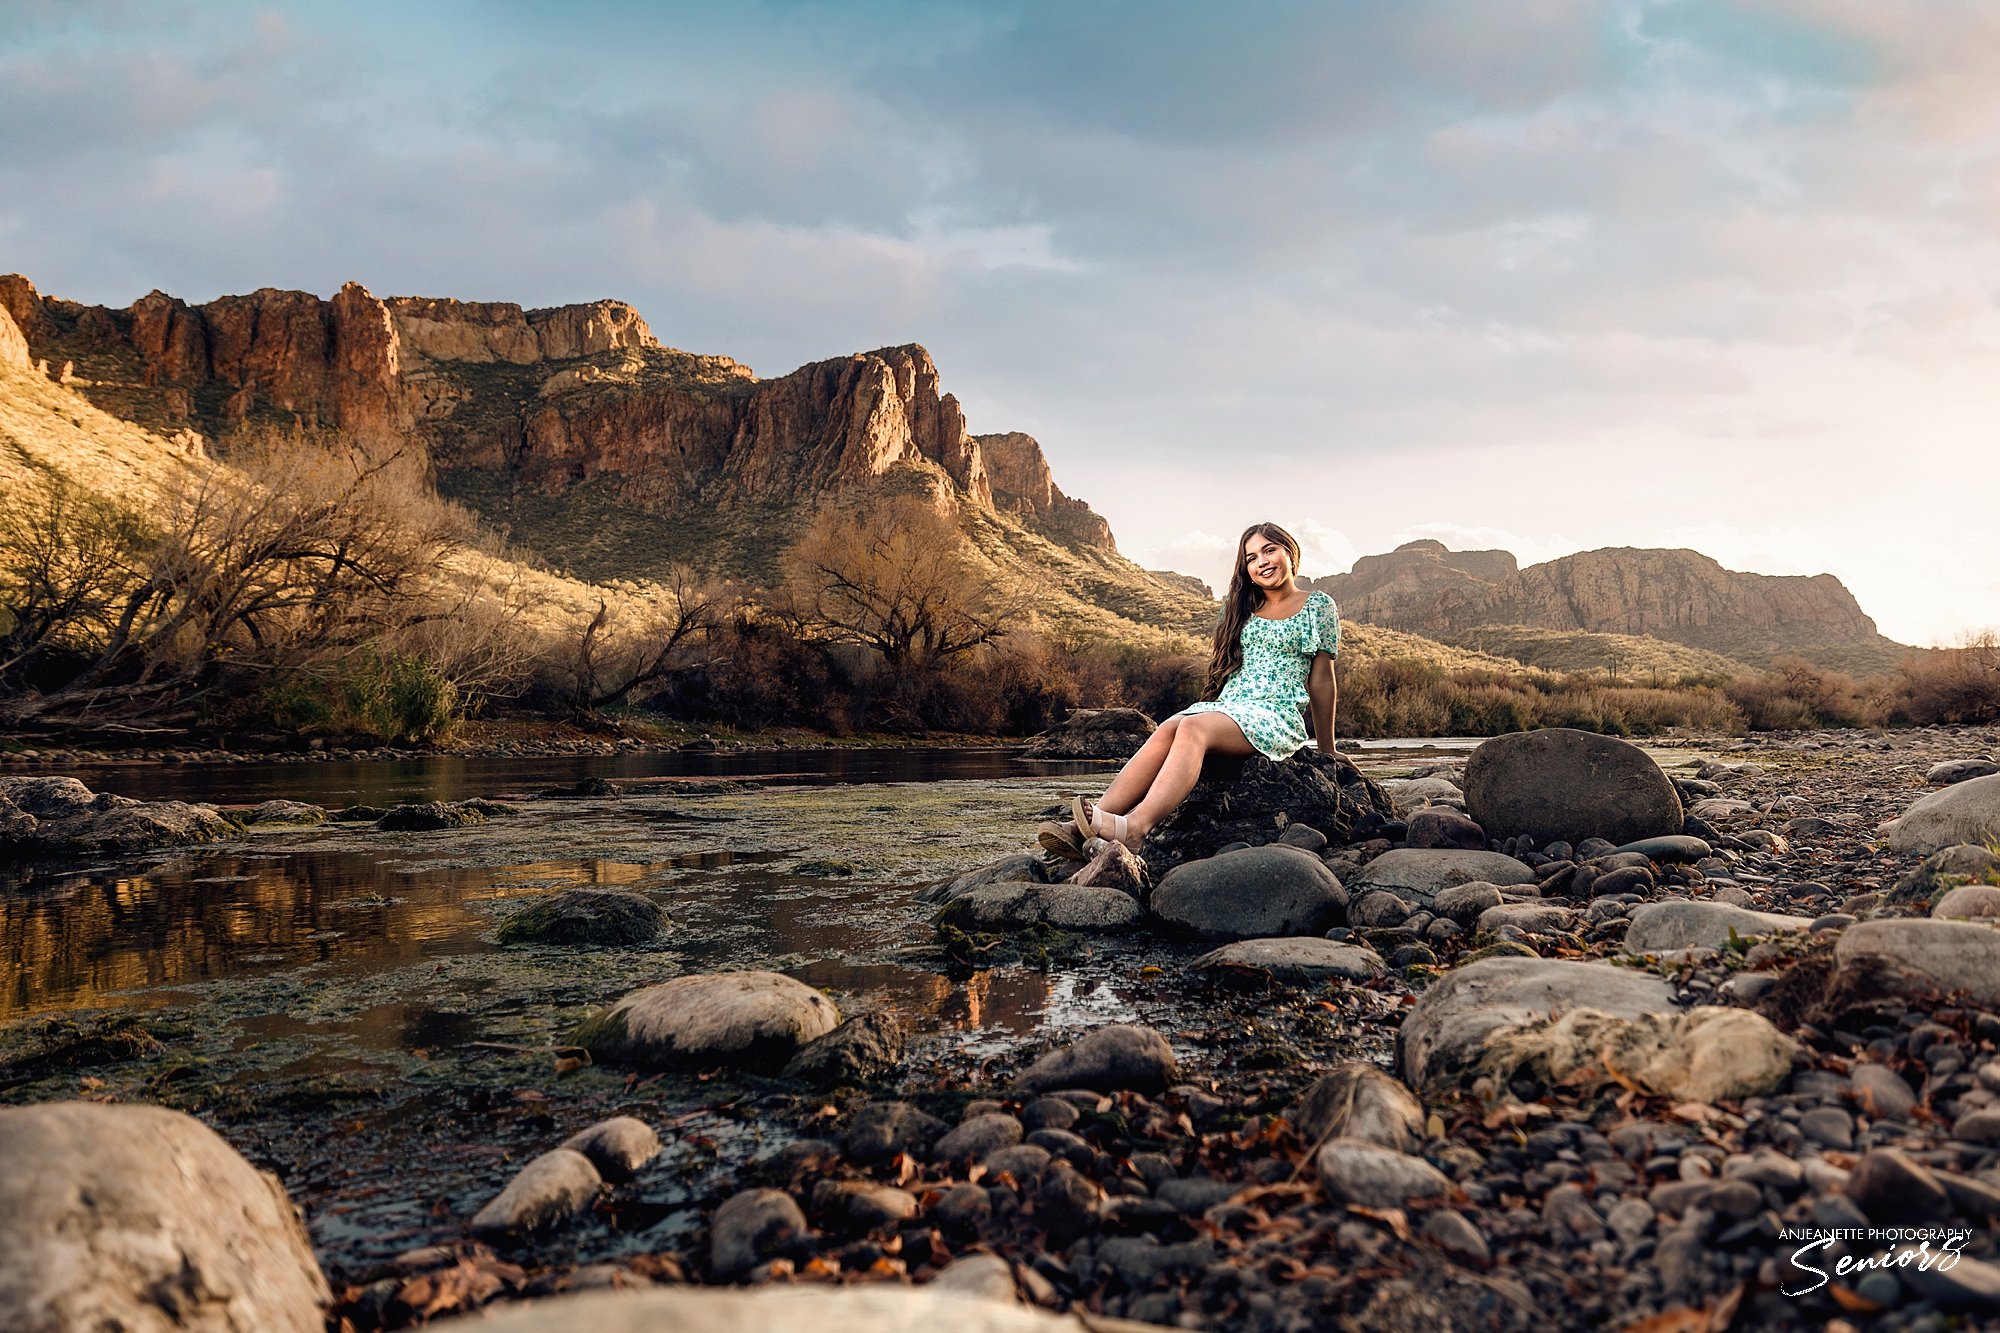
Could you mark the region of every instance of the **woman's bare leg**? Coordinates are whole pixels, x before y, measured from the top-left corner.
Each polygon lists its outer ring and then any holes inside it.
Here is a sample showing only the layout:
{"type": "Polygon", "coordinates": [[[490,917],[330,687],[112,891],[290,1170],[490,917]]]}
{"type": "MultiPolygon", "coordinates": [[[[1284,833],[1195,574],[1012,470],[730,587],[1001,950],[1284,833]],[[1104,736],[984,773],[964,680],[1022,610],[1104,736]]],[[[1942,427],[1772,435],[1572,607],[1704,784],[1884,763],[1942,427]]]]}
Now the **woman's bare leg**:
{"type": "Polygon", "coordinates": [[[1143,837],[1180,804],[1198,781],[1205,756],[1210,753],[1250,756],[1255,750],[1235,721],[1222,712],[1209,712],[1182,719],[1168,753],[1143,801],[1129,815],[1129,827],[1134,837],[1143,837]]]}
{"type": "Polygon", "coordinates": [[[1091,807],[1112,814],[1127,814],[1142,800],[1154,782],[1167,758],[1183,720],[1179,714],[1160,724],[1143,745],[1127,762],[1099,800],[1091,807]]]}

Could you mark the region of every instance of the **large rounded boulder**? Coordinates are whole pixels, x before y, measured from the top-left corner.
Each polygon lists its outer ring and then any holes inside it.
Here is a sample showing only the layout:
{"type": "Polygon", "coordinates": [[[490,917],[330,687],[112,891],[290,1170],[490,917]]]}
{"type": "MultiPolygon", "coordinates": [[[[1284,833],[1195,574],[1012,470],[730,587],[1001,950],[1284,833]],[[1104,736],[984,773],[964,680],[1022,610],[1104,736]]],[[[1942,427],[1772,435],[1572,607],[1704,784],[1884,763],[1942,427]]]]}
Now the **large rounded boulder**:
{"type": "Polygon", "coordinates": [[[276,1178],[255,1168],[210,1128],[187,1115],[151,1106],[61,1102],[0,1109],[0,1284],[0,1327],[12,1330],[94,1329],[215,1331],[219,1333],[319,1333],[331,1295],[297,1211],[276,1178]]]}
{"type": "Polygon", "coordinates": [[[1530,835],[1538,845],[1596,837],[1618,844],[1681,832],[1685,817],[1677,791],[1658,765],[1638,747],[1612,737],[1565,728],[1551,728],[1499,736],[1483,742],[1467,761],[1465,787],[1468,814],[1495,838],[1530,835]]]}
{"type": "Polygon", "coordinates": [[[1180,865],[1162,879],[1152,895],[1152,912],[1169,927],[1202,936],[1243,939],[1320,934],[1344,920],[1347,896],[1338,878],[1315,856],[1290,846],[1275,845],[1245,849],[1180,865]]]}
{"type": "Polygon", "coordinates": [[[2000,774],[1961,781],[1918,799],[1902,816],[1887,825],[1887,844],[1893,852],[1927,855],[1954,845],[2000,843],[2000,774]]]}
{"type": "Polygon", "coordinates": [[[1204,764],[1200,781],[1176,809],[1147,835],[1139,852],[1156,879],[1184,862],[1207,858],[1232,841],[1260,845],[1275,842],[1296,824],[1311,828],[1337,846],[1371,835],[1394,818],[1385,792],[1343,756],[1325,755],[1308,746],[1280,763],[1258,754],[1245,758],[1212,755],[1204,764]]]}
{"type": "Polygon", "coordinates": [[[681,977],[628,994],[607,1011],[584,1022],[575,1038],[600,1063],[655,1069],[695,1064],[728,1064],[762,1068],[783,1065],[805,1044],[832,1031],[841,1019],[833,1001],[812,987],[777,973],[751,971],[681,977]]]}

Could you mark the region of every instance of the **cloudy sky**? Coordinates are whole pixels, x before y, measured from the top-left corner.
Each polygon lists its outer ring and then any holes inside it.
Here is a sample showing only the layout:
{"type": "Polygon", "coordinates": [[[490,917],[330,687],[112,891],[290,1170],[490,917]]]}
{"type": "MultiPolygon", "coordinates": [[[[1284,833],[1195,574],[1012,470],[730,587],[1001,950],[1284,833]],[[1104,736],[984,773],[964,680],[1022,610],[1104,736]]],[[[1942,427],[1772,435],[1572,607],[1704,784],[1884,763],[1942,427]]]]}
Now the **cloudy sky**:
{"type": "Polygon", "coordinates": [[[1417,536],[1510,549],[1527,562],[1600,545],[1692,546],[1739,570],[1838,574],[1890,636],[1927,644],[2000,623],[2000,7],[1983,0],[1387,0],[1372,4],[1122,0],[555,4],[517,0],[286,4],[159,0],[7,0],[0,69],[0,263],[69,298],[122,305],[156,286],[193,301],[264,286],[557,303],[609,295],[632,301],[667,344],[735,356],[766,375],[851,350],[922,341],[979,431],[1026,430],[1041,438],[1062,485],[1106,514],[1128,554],[1218,580],[1237,530],[1269,516],[1301,535],[1314,574],[1417,536]]]}

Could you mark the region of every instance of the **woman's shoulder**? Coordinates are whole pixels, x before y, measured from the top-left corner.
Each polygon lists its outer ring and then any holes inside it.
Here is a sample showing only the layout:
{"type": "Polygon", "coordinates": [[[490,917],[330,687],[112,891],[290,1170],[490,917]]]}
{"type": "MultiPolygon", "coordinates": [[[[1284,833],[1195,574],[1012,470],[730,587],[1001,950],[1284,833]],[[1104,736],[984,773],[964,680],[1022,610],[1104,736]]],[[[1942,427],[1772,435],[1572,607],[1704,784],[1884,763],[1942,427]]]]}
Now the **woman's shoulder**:
{"type": "Polygon", "coordinates": [[[1306,605],[1310,607],[1335,604],[1335,600],[1331,595],[1320,589],[1314,589],[1308,597],[1306,605]]]}

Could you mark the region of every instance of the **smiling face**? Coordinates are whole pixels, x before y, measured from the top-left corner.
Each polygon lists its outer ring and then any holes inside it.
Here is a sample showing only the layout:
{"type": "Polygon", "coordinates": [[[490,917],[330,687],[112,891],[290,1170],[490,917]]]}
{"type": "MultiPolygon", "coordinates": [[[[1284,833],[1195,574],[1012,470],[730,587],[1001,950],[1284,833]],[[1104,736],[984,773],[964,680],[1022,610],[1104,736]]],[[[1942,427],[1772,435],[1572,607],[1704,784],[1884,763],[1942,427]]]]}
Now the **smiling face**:
{"type": "Polygon", "coordinates": [[[1246,572],[1253,583],[1268,592],[1284,587],[1292,580],[1295,570],[1290,552],[1283,544],[1261,533],[1254,533],[1246,540],[1242,554],[1246,572]]]}

